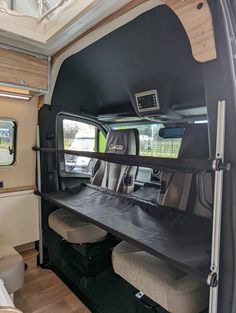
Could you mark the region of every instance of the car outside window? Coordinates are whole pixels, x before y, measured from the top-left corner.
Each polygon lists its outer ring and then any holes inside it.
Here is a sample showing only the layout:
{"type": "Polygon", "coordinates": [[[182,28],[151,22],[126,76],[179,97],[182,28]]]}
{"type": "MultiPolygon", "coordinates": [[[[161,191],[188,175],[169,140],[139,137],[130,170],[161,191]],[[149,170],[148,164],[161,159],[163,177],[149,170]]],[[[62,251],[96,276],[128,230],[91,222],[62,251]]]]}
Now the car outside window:
{"type": "MultiPolygon", "coordinates": [[[[103,149],[105,137],[99,130],[98,128],[93,125],[78,121],[67,119],[63,119],[63,141],[65,150],[72,150],[81,151],[94,152],[98,150],[98,148],[103,149]]],[[[90,158],[84,157],[74,156],[66,154],[65,157],[65,170],[67,173],[86,174],[91,175],[93,170],[94,160],[90,158]]]]}
{"type": "Polygon", "coordinates": [[[14,164],[15,160],[16,146],[15,148],[16,128],[16,124],[13,120],[3,119],[5,118],[0,118],[0,166],[8,166],[14,164]]]}

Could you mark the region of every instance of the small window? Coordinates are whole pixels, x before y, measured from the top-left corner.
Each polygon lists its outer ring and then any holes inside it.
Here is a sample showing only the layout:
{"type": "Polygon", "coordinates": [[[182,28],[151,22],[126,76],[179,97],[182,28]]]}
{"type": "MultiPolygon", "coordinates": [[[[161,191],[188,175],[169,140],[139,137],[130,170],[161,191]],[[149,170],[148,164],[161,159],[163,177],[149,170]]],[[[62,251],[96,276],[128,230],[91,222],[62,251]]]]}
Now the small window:
{"type": "MultiPolygon", "coordinates": [[[[103,134],[96,126],[75,120],[63,119],[63,137],[64,149],[68,150],[84,151],[93,152],[97,151],[104,152],[105,138],[103,134]]],[[[81,157],[70,155],[65,155],[65,172],[69,173],[80,174],[91,175],[93,170],[94,164],[94,159],[89,158],[85,157],[81,157]]]]}
{"type": "Polygon", "coordinates": [[[1,118],[0,119],[0,166],[8,166],[14,164],[15,160],[15,148],[16,128],[16,124],[14,121],[1,118]]]}

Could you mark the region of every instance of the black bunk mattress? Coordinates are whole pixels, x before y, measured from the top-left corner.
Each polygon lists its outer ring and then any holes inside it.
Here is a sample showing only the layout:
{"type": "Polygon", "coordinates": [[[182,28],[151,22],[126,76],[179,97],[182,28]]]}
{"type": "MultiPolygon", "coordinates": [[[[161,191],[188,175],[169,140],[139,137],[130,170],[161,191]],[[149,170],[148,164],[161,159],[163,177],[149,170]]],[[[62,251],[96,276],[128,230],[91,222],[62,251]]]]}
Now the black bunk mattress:
{"type": "Polygon", "coordinates": [[[133,196],[130,196],[115,192],[96,186],[88,184],[82,184],[79,188],[58,192],[46,194],[40,194],[43,198],[55,204],[59,207],[63,207],[70,210],[83,219],[92,223],[106,230],[112,234],[135,245],[151,254],[169,262],[177,268],[187,273],[194,275],[207,284],[207,277],[210,271],[211,245],[212,220],[170,208],[157,205],[150,202],[141,200],[133,196]]]}

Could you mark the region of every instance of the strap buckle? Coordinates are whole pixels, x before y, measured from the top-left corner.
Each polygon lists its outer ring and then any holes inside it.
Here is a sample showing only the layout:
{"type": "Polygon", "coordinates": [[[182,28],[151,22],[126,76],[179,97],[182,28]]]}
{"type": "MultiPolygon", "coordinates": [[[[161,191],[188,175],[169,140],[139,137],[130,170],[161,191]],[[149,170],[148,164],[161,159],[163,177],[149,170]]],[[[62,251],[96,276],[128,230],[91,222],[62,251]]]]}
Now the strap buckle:
{"type": "Polygon", "coordinates": [[[222,158],[218,158],[214,160],[213,159],[213,163],[212,166],[213,170],[218,171],[230,171],[231,167],[230,163],[227,163],[223,162],[222,158]]]}
{"type": "Polygon", "coordinates": [[[123,184],[126,186],[132,186],[133,182],[133,176],[128,175],[124,175],[123,180],[123,184]]]}

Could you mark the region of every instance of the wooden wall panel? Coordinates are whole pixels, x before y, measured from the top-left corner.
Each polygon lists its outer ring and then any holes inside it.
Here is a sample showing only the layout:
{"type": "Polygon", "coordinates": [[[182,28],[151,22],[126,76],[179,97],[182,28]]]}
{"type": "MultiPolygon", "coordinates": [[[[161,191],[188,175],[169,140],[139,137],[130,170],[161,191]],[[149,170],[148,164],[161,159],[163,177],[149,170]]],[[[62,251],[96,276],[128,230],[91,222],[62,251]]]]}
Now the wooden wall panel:
{"type": "Polygon", "coordinates": [[[192,50],[193,56],[197,61],[201,62],[205,62],[217,58],[216,52],[213,26],[212,22],[212,18],[209,6],[206,0],[198,1],[200,0],[162,0],[165,4],[169,6],[176,14],[182,23],[184,27],[189,38],[192,50]]]}
{"type": "Polygon", "coordinates": [[[48,61],[46,60],[9,50],[0,48],[0,82],[8,83],[10,84],[21,85],[33,88],[41,89],[46,90],[48,89],[48,61]]]}

